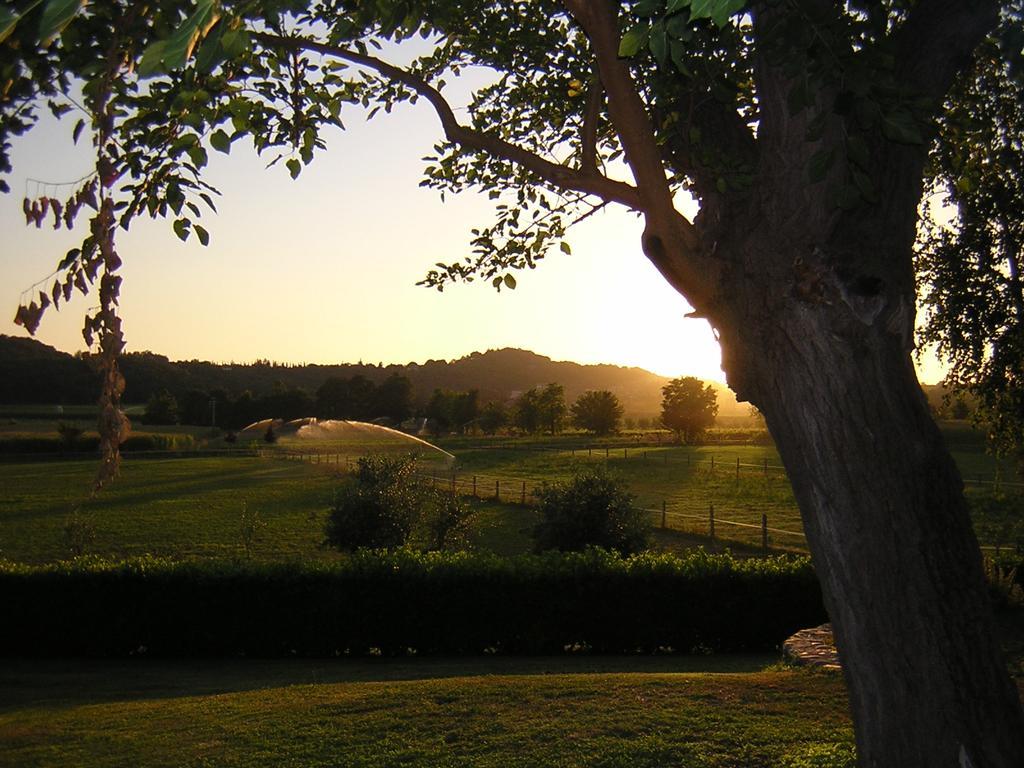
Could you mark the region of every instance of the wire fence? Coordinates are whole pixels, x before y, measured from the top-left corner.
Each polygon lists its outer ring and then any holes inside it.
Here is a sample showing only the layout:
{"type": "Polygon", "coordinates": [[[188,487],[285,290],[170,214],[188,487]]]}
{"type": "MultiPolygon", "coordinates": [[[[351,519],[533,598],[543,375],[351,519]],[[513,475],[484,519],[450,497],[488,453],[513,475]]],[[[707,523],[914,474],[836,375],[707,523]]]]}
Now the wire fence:
{"type": "MultiPolygon", "coordinates": [[[[634,493],[638,509],[646,514],[655,528],[695,536],[725,545],[737,545],[765,553],[782,551],[807,552],[808,547],[800,516],[784,467],[765,458],[756,462],[710,456],[701,460],[691,454],[680,456],[633,446],[586,446],[558,451],[574,458],[687,465],[691,470],[688,482],[670,493],[641,488],[634,493]]],[[[473,472],[439,465],[416,471],[423,482],[462,496],[505,504],[532,505],[537,501],[536,492],[558,479],[527,476],[513,470],[505,472],[473,472]]],[[[273,449],[259,454],[335,468],[348,474],[354,471],[358,455],[310,450],[273,449]]],[[[974,485],[995,490],[1013,491],[1024,488],[1024,484],[1005,482],[996,477],[992,479],[977,478],[974,485]]],[[[1008,544],[984,544],[982,550],[1021,552],[1021,541],[1008,544]]]]}
{"type": "MultiPolygon", "coordinates": [[[[637,508],[648,516],[653,526],[660,529],[705,537],[710,540],[756,548],[765,553],[772,551],[807,551],[806,541],[801,529],[768,524],[773,519],[800,523],[795,507],[784,514],[777,503],[747,504],[741,515],[721,515],[722,505],[709,500],[706,504],[689,486],[677,496],[642,492],[636,494],[637,508]]],[[[537,501],[536,491],[553,482],[552,478],[527,477],[513,472],[505,473],[462,472],[453,469],[437,467],[416,472],[423,482],[463,496],[505,504],[532,505],[537,501]]],[[[738,477],[753,475],[787,483],[780,467],[764,461],[758,464],[735,462],[726,466],[712,458],[705,462],[690,461],[691,466],[712,476],[726,470],[738,477]]],[[[348,454],[313,451],[273,450],[262,455],[336,468],[345,474],[354,471],[358,457],[348,454]]],[[[570,454],[576,456],[582,451],[591,457],[613,459],[612,450],[570,449],[570,454]]],[[[633,460],[656,460],[633,449],[618,449],[618,457],[633,460]]]]}

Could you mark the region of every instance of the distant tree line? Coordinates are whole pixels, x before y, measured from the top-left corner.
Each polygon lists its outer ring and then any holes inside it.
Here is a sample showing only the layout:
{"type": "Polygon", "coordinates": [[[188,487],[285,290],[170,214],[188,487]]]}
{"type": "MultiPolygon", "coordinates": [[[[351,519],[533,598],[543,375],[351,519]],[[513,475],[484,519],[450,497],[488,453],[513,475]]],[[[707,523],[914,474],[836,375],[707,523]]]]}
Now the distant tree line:
{"type": "MultiPolygon", "coordinates": [[[[412,384],[407,377],[394,373],[378,385],[359,374],[348,378],[333,376],[324,381],[313,395],[298,387],[277,384],[269,394],[257,396],[247,390],[235,397],[223,390],[191,390],[179,399],[166,390],[157,391],[148,401],[143,421],[152,424],[174,424],[209,425],[235,430],[266,418],[296,419],[312,416],[317,418],[366,421],[383,419],[397,426],[415,414],[425,418],[430,431],[436,435],[481,432],[489,436],[510,428],[524,434],[558,434],[569,424],[598,436],[616,433],[622,428],[624,410],[617,396],[609,390],[584,391],[569,408],[562,384],[554,383],[534,387],[520,394],[510,404],[493,400],[480,405],[479,390],[457,391],[436,388],[428,402],[419,408],[414,405],[412,384]]],[[[673,431],[681,442],[697,442],[714,422],[717,410],[715,389],[690,376],[671,380],[664,388],[660,425],[673,431]]]]}
{"type": "Polygon", "coordinates": [[[190,390],[179,399],[165,389],[154,393],[147,403],[143,421],[152,424],[172,424],[209,425],[235,430],[262,419],[277,418],[288,420],[313,416],[322,419],[371,420],[380,417],[399,424],[414,413],[411,381],[404,376],[393,374],[378,385],[359,374],[350,378],[330,377],[311,395],[302,388],[277,384],[269,394],[255,395],[248,389],[235,396],[220,388],[212,391],[190,390]]]}

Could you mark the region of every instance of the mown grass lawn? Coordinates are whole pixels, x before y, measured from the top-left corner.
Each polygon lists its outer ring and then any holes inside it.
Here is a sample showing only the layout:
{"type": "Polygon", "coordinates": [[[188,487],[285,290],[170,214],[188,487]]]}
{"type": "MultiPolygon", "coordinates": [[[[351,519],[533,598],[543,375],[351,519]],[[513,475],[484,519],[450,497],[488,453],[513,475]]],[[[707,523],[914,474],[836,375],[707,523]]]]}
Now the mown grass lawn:
{"type": "MultiPolygon", "coordinates": [[[[10,661],[0,666],[0,765],[9,766],[390,766],[598,767],[777,768],[852,767],[852,738],[845,691],[839,676],[787,670],[692,672],[693,659],[513,659],[395,662],[287,662],[163,663],[149,661],[69,666],[38,662],[26,667],[10,661]]],[[[709,669],[757,669],[765,659],[698,660],[709,669]]]]}

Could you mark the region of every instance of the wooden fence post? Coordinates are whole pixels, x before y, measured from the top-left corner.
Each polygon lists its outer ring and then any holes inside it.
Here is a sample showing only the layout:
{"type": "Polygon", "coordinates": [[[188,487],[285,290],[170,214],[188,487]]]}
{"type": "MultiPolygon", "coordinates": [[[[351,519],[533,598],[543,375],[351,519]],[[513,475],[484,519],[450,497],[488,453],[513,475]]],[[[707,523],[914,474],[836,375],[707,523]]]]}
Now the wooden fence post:
{"type": "Polygon", "coordinates": [[[715,535],[715,520],[714,507],[713,502],[709,504],[709,538],[714,541],[715,535]]]}
{"type": "Polygon", "coordinates": [[[662,506],[661,513],[661,528],[663,531],[666,527],[666,501],[662,499],[661,508],[662,506]]]}
{"type": "Polygon", "coordinates": [[[605,455],[606,461],[609,457],[609,447],[606,446],[605,449],[605,455]]]}
{"type": "Polygon", "coordinates": [[[762,513],[762,550],[764,555],[768,555],[768,518],[766,513],[762,513]]]}
{"type": "Polygon", "coordinates": [[[521,496],[521,504],[525,505],[526,493],[526,480],[522,481],[521,496]]]}
{"type": "Polygon", "coordinates": [[[475,474],[472,479],[472,493],[474,498],[478,497],[477,496],[477,477],[475,474]]]}
{"type": "Polygon", "coordinates": [[[627,447],[625,448],[624,449],[624,459],[628,459],[628,447],[627,447]]]}
{"type": "Polygon", "coordinates": [[[737,457],[736,462],[736,479],[739,480],[740,478],[740,459],[741,458],[737,457]]]}
{"type": "Polygon", "coordinates": [[[711,457],[710,463],[711,471],[713,472],[715,468],[715,458],[713,454],[711,457]]]}
{"type": "Polygon", "coordinates": [[[495,484],[495,500],[500,502],[500,479],[496,479],[495,484]]]}

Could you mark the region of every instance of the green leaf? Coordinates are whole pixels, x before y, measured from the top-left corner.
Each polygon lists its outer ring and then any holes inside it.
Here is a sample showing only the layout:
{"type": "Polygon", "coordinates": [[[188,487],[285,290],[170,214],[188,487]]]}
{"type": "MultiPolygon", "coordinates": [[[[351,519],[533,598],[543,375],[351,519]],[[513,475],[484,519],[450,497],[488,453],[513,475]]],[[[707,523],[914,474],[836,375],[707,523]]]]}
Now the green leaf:
{"type": "Polygon", "coordinates": [[[14,12],[12,8],[6,7],[0,7],[0,44],[14,31],[20,18],[18,14],[14,12]]]}
{"type": "Polygon", "coordinates": [[[918,124],[911,113],[907,109],[898,108],[882,115],[882,131],[886,138],[897,143],[912,145],[919,145],[924,143],[918,124]]]}
{"type": "Polygon", "coordinates": [[[878,199],[873,182],[867,174],[855,167],[851,167],[851,174],[855,184],[861,195],[864,199],[870,203],[876,203],[878,199]]]}
{"type": "Polygon", "coordinates": [[[210,238],[208,231],[203,227],[199,225],[194,225],[194,230],[202,246],[206,247],[209,244],[210,238]]]}
{"type": "Polygon", "coordinates": [[[230,137],[222,130],[216,130],[210,137],[210,145],[216,150],[228,154],[230,153],[231,143],[230,137]]]}
{"type": "Polygon", "coordinates": [[[160,71],[169,71],[183,67],[192,53],[194,46],[205,33],[210,30],[220,15],[214,0],[198,0],[196,9],[172,35],[164,40],[156,41],[146,48],[136,71],[143,77],[155,74],[160,71]]]}
{"type": "Polygon", "coordinates": [[[666,21],[666,29],[670,37],[685,42],[691,40],[693,35],[693,29],[690,24],[690,17],[688,13],[681,13],[673,16],[666,21]]]}
{"type": "Polygon", "coordinates": [[[722,27],[727,23],[729,17],[740,10],[745,6],[745,0],[692,0],[690,7],[691,19],[711,18],[717,26],[722,27]]]}
{"type": "Polygon", "coordinates": [[[870,154],[867,144],[861,136],[857,135],[850,135],[847,139],[847,153],[850,160],[859,167],[866,170],[870,165],[870,154]]]}
{"type": "Polygon", "coordinates": [[[805,141],[810,142],[816,142],[822,138],[828,123],[829,114],[823,111],[818,113],[808,122],[804,137],[805,141]]]}
{"type": "Polygon", "coordinates": [[[160,71],[167,46],[167,42],[163,40],[153,42],[147,47],[143,53],[136,68],[137,74],[141,77],[148,77],[158,73],[160,71]]]}
{"type": "Polygon", "coordinates": [[[560,251],[567,255],[571,255],[571,248],[568,242],[562,241],[560,244],[560,251]]]}
{"type": "Polygon", "coordinates": [[[187,240],[190,233],[189,230],[191,223],[188,219],[181,218],[175,220],[172,226],[175,233],[183,242],[187,240]]]}
{"type": "Polygon", "coordinates": [[[808,175],[811,182],[816,183],[821,182],[826,176],[833,163],[835,156],[834,148],[828,147],[815,152],[810,159],[808,169],[808,175]]]}
{"type": "Polygon", "coordinates": [[[207,34],[196,54],[196,68],[203,72],[209,73],[227,58],[222,42],[223,34],[223,24],[218,24],[211,33],[207,34]]]}
{"type": "Polygon", "coordinates": [[[716,182],[716,188],[719,193],[724,194],[727,192],[728,188],[727,182],[723,177],[719,177],[716,182]]]}
{"type": "Polygon", "coordinates": [[[692,78],[693,74],[685,60],[686,52],[686,48],[685,44],[678,40],[672,40],[670,44],[671,58],[677,69],[684,77],[692,78]]]}
{"type": "Polygon", "coordinates": [[[207,152],[201,146],[195,145],[188,148],[187,152],[192,163],[198,170],[206,166],[208,159],[207,152]]]}
{"type": "Polygon", "coordinates": [[[291,158],[286,161],[286,166],[290,173],[292,179],[296,179],[301,172],[302,167],[300,161],[296,158],[291,158]]]}
{"type": "Polygon", "coordinates": [[[854,114],[860,127],[865,130],[873,129],[877,124],[881,116],[881,110],[879,105],[875,100],[866,98],[858,98],[855,103],[854,110],[854,114]]]}
{"type": "Polygon", "coordinates": [[[862,198],[860,190],[854,185],[847,184],[833,191],[833,201],[836,207],[845,210],[852,210],[862,203],[862,198]]]}
{"type": "Polygon", "coordinates": [[[251,38],[247,30],[239,29],[225,31],[222,37],[222,44],[225,54],[230,58],[236,57],[247,51],[251,48],[251,38]]]}
{"type": "Polygon", "coordinates": [[[72,135],[73,141],[76,144],[85,125],[84,119],[79,119],[76,123],[73,129],[72,135]]]}
{"type": "Polygon", "coordinates": [[[514,290],[516,287],[516,281],[513,275],[509,274],[505,274],[503,279],[504,285],[511,290],[514,290]]]}
{"type": "Polygon", "coordinates": [[[648,45],[651,52],[659,64],[663,64],[666,62],[668,53],[668,40],[664,25],[660,21],[651,28],[648,45]]]}
{"type": "Polygon", "coordinates": [[[618,56],[624,58],[629,58],[635,56],[644,46],[647,41],[650,30],[649,26],[647,22],[640,22],[632,27],[624,34],[619,46],[618,56]]]}
{"type": "Polygon", "coordinates": [[[634,15],[642,17],[648,17],[656,15],[660,10],[662,6],[662,0],[640,0],[633,5],[631,10],[634,15]]]}
{"type": "Polygon", "coordinates": [[[712,21],[720,28],[724,27],[732,15],[742,10],[746,3],[744,0],[724,0],[723,2],[719,2],[711,15],[712,21]]]}
{"type": "Polygon", "coordinates": [[[43,10],[39,34],[41,44],[45,46],[54,40],[67,26],[85,4],[85,0],[48,0],[43,10]]]}
{"type": "Polygon", "coordinates": [[[669,0],[666,10],[666,15],[671,15],[691,5],[691,0],[669,0]]]}

